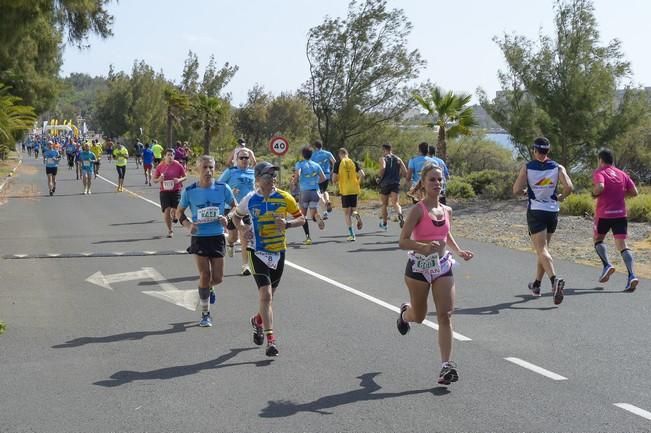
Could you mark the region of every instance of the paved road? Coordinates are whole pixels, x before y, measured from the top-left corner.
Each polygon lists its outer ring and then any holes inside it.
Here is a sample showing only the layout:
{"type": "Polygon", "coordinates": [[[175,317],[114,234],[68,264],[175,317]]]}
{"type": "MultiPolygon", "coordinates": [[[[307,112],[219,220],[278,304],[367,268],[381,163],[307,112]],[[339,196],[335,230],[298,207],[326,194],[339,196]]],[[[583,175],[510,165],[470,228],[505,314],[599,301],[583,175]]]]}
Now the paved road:
{"type": "Polygon", "coordinates": [[[439,363],[435,329],[416,325],[405,338],[395,331],[396,307],[408,297],[402,275],[406,255],[396,247],[398,228],[394,224],[387,233],[376,231],[376,218],[367,217],[367,227],[354,243],[346,242],[342,215],[336,210],[323,233],[313,227],[314,246],[304,247],[300,228],[291,232],[287,268],[274,305],[281,356],[270,360],[252,341],[248,319],[257,307],[257,293],[251,277],[239,277],[239,259],[227,259],[225,281],[219,288],[212,329],[197,328],[198,313],[191,311],[197,275],[191,257],[173,252],[185,250],[190,239],[178,229],[175,237],[167,240],[158,207],[142,198],[157,202],[157,189],[144,186],[142,175],[130,163],[125,187],[134,193],[114,193],[115,169],[105,161],[92,196],[81,196],[81,184],[62,166],[56,196],[48,197],[44,170],[33,160],[25,162],[0,209],[0,318],[9,328],[0,338],[0,432],[39,431],[507,431],[651,431],[651,393],[649,324],[651,281],[643,280],[636,294],[623,294],[624,276],[617,273],[608,285],[599,286],[595,268],[563,262],[556,264],[568,283],[564,304],[556,308],[547,292],[542,298],[530,298],[525,287],[532,270],[533,255],[461,239],[460,244],[476,252],[476,258],[456,269],[457,294],[455,357],[462,379],[448,388],[436,385],[439,363]]]}

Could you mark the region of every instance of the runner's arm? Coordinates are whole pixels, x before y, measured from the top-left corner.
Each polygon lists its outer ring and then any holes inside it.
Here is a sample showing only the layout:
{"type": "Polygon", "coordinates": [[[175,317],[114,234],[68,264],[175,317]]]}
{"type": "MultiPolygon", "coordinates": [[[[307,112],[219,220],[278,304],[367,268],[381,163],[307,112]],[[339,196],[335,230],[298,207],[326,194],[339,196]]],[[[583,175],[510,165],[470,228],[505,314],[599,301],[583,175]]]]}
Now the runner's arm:
{"type": "Polygon", "coordinates": [[[559,165],[559,181],[563,188],[561,197],[558,197],[560,201],[564,200],[567,196],[571,194],[574,188],[571,180],[565,168],[561,165],[559,165]]]}
{"type": "Polygon", "coordinates": [[[526,166],[522,165],[517,178],[513,186],[512,192],[514,196],[519,197],[524,194],[524,189],[526,185],[527,177],[526,166]]]}

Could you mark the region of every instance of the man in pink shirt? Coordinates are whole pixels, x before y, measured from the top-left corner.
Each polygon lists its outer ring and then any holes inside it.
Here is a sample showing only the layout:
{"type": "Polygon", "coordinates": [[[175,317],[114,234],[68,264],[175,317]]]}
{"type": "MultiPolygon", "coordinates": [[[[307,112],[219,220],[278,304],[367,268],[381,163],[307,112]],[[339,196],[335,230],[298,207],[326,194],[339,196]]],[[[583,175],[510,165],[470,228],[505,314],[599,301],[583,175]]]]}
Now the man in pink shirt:
{"type": "Polygon", "coordinates": [[[611,274],[615,272],[615,268],[609,263],[606,246],[603,241],[608,232],[612,230],[616,247],[620,252],[628,272],[628,278],[624,292],[633,292],[636,288],[639,281],[633,270],[633,257],[626,243],[627,233],[627,213],[625,198],[636,196],[638,191],[634,183],[626,173],[616,168],[613,164],[614,159],[612,150],[602,149],[599,153],[599,167],[593,172],[593,197],[597,198],[596,210],[593,228],[594,232],[595,249],[604,266],[599,282],[607,282],[611,274]]]}
{"type": "Polygon", "coordinates": [[[183,188],[182,182],[187,179],[186,171],[182,164],[174,159],[175,153],[174,149],[167,149],[165,153],[163,161],[156,167],[153,180],[156,183],[160,183],[160,201],[165,223],[167,227],[169,239],[173,236],[172,219],[180,199],[181,191],[183,188]]]}

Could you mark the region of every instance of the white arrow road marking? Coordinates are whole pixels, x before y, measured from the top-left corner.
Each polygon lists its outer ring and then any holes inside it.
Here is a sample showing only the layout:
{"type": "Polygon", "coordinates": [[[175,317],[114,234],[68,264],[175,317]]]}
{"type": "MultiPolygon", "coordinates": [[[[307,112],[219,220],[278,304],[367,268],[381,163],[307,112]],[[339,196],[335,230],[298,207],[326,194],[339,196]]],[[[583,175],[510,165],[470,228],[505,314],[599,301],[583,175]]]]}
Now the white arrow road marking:
{"type": "Polygon", "coordinates": [[[504,359],[522,367],[529,370],[547,377],[553,380],[559,381],[563,380],[567,380],[567,378],[545,369],[536,365],[523,360],[519,358],[511,357],[504,358],[504,359]]]}
{"type": "Polygon", "coordinates": [[[167,282],[165,277],[152,267],[143,267],[143,269],[154,282],[158,283],[162,291],[143,291],[142,293],[146,294],[182,307],[191,311],[196,311],[198,299],[198,292],[192,289],[186,290],[181,290],[172,284],[167,282]]]}
{"type": "Polygon", "coordinates": [[[651,420],[651,412],[642,409],[635,406],[631,404],[625,403],[616,403],[614,405],[620,408],[628,411],[639,416],[644,418],[648,420],[651,420]]]}
{"type": "Polygon", "coordinates": [[[115,283],[150,278],[151,273],[143,268],[142,270],[129,272],[105,275],[100,271],[98,271],[86,279],[90,283],[112,290],[111,283],[115,283]]]}

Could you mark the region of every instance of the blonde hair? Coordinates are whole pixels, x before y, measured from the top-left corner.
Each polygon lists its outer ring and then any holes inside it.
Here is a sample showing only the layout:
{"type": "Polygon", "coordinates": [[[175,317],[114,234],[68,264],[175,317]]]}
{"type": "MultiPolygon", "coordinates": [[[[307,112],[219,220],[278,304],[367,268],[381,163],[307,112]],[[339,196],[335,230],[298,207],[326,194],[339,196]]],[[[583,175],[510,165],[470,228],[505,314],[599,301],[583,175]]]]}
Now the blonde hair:
{"type": "Polygon", "coordinates": [[[433,163],[426,163],[421,170],[420,174],[420,178],[416,185],[415,184],[414,190],[420,191],[424,191],[424,189],[425,189],[423,180],[429,171],[436,170],[438,170],[443,176],[443,172],[442,168],[438,165],[433,163]]]}

